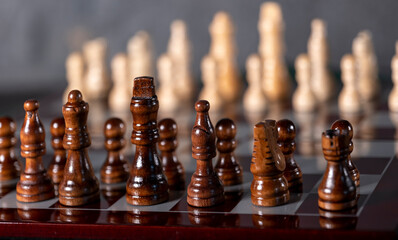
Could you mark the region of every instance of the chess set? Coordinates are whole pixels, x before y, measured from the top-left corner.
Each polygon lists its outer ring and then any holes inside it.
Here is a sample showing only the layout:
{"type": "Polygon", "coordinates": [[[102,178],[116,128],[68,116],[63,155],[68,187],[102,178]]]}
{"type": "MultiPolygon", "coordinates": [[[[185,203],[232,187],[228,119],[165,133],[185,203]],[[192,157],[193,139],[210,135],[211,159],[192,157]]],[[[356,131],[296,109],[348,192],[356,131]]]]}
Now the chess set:
{"type": "MultiPolygon", "coordinates": [[[[127,53],[118,53],[111,62],[113,85],[109,80],[105,59],[107,42],[101,38],[86,42],[82,52],[71,52],[66,61],[68,86],[63,95],[57,92],[22,101],[0,101],[1,110],[14,118],[0,117],[0,237],[88,238],[209,238],[296,238],[300,239],[346,237],[357,239],[397,239],[398,214],[397,161],[398,115],[395,87],[389,96],[388,107],[377,78],[377,66],[370,33],[366,31],[360,32],[353,42],[353,54],[346,54],[341,61],[343,88],[338,97],[336,82],[328,67],[328,47],[325,21],[313,19],[307,54],[300,54],[295,61],[297,87],[295,92],[284,59],[284,24],[280,6],[272,2],[262,4],[258,28],[260,35],[259,53],[251,54],[246,60],[246,79],[249,85],[244,93],[237,67],[233,21],[226,12],[217,12],[209,28],[212,40],[209,52],[201,61],[203,89],[196,89],[190,69],[190,46],[185,23],[180,20],[172,22],[168,49],[157,61],[157,78],[152,78],[153,72],[150,36],[146,32],[140,31],[128,42],[127,53]],[[195,104],[193,96],[199,96],[195,104]]],[[[393,80],[397,79],[398,59],[397,55],[392,59],[393,80]]]]}

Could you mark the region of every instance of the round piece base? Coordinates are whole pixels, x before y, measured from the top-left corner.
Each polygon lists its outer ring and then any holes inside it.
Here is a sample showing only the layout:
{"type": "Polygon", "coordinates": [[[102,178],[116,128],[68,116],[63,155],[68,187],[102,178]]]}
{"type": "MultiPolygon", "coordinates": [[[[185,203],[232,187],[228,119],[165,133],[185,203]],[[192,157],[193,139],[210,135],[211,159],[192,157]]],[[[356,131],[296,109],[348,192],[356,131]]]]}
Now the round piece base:
{"type": "Polygon", "coordinates": [[[330,211],[340,211],[350,209],[356,206],[357,204],[357,199],[354,199],[350,201],[344,202],[328,202],[323,200],[319,198],[318,201],[318,206],[322,209],[330,211]]]}
{"type": "Polygon", "coordinates": [[[283,195],[271,198],[266,198],[254,196],[252,194],[251,199],[253,204],[257,206],[263,206],[267,207],[276,206],[280,205],[285,204],[289,201],[290,197],[289,192],[287,192],[283,194],[283,195]]]}
{"type": "Polygon", "coordinates": [[[95,192],[90,194],[78,197],[74,196],[74,197],[59,195],[59,201],[62,205],[69,206],[80,206],[91,202],[98,201],[100,197],[99,192],[99,190],[95,192]]]}
{"type": "Polygon", "coordinates": [[[224,196],[223,194],[219,194],[208,198],[200,198],[192,196],[187,195],[187,201],[189,205],[196,207],[211,207],[222,203],[223,201],[224,203],[224,196]]]}
{"type": "Polygon", "coordinates": [[[17,201],[22,202],[35,202],[44,201],[55,197],[54,189],[52,187],[51,190],[37,194],[33,195],[30,195],[25,193],[21,193],[17,191],[16,197],[17,201]]]}
{"type": "Polygon", "coordinates": [[[141,196],[126,194],[126,200],[128,204],[140,206],[144,206],[153,205],[157,204],[162,203],[168,200],[169,196],[168,197],[168,192],[164,193],[162,193],[154,195],[148,196],[141,196]]]}

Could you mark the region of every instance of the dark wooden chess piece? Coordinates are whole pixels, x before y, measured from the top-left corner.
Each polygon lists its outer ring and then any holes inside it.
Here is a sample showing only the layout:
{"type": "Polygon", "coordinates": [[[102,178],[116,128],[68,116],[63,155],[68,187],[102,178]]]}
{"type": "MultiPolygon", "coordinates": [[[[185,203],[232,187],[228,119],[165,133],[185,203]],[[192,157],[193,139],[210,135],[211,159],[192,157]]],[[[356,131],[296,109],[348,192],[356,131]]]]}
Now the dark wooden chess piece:
{"type": "Polygon", "coordinates": [[[46,200],[54,197],[54,188],[52,183],[46,172],[42,162],[42,156],[46,153],[45,135],[45,131],[38,114],[39,104],[38,100],[27,100],[24,104],[24,108],[26,113],[23,125],[20,133],[21,147],[21,156],[26,159],[25,170],[21,173],[19,181],[17,185],[17,192],[16,197],[18,201],[25,202],[36,202],[46,200]]]}
{"type": "Polygon", "coordinates": [[[87,118],[89,109],[89,105],[84,101],[81,93],[77,90],[72,90],[68,96],[68,102],[63,106],[62,110],[65,121],[65,133],[63,141],[63,145],[67,152],[67,161],[64,170],[64,176],[59,186],[59,201],[62,205],[71,206],[77,206],[99,200],[99,183],[95,175],[87,153],[87,149],[91,143],[89,134],[87,130],[87,118]]]}
{"type": "Polygon", "coordinates": [[[349,154],[350,148],[350,136],[342,133],[338,130],[328,130],[322,134],[322,147],[325,159],[327,160],[327,165],[326,170],[318,189],[318,204],[320,208],[330,211],[340,211],[349,209],[355,207],[357,203],[356,186],[349,173],[345,163],[349,154]]]}
{"type": "Polygon", "coordinates": [[[12,184],[15,188],[16,182],[15,180],[19,178],[21,169],[21,163],[17,157],[15,153],[15,147],[17,140],[15,136],[16,128],[16,124],[14,120],[8,117],[1,117],[0,120],[0,188],[6,185],[12,181],[12,184]]]}
{"type": "Polygon", "coordinates": [[[166,178],[162,171],[162,167],[157,154],[156,144],[159,136],[157,126],[157,115],[159,107],[159,103],[155,94],[154,78],[150,77],[136,77],[134,81],[133,96],[131,100],[130,109],[133,116],[133,131],[131,137],[131,141],[136,147],[136,151],[130,172],[130,176],[127,182],[126,191],[126,199],[129,204],[136,205],[151,205],[160,203],[168,200],[168,186],[166,178]]]}
{"type": "Polygon", "coordinates": [[[250,169],[254,176],[251,186],[251,197],[253,205],[262,206],[274,206],[284,204],[288,202],[290,197],[287,180],[283,175],[286,164],[283,153],[277,145],[278,131],[277,133],[276,122],[273,120],[267,120],[264,122],[257,123],[254,128],[254,143],[252,159],[250,169]]]}
{"type": "Polygon", "coordinates": [[[63,146],[63,139],[65,132],[65,123],[64,118],[55,118],[51,123],[50,130],[52,137],[52,146],[54,150],[54,154],[49,166],[47,172],[54,185],[55,194],[58,195],[58,190],[59,184],[63,178],[65,163],[66,165],[66,151],[63,146]]]}
{"type": "Polygon", "coordinates": [[[232,120],[227,118],[223,118],[216,125],[216,129],[217,143],[216,145],[219,152],[219,157],[215,167],[216,172],[223,185],[226,186],[241,184],[243,181],[243,173],[242,169],[240,165],[235,158],[234,151],[236,147],[236,143],[235,139],[236,133],[236,126],[232,120]]]}
{"type": "Polygon", "coordinates": [[[196,170],[192,176],[187,191],[187,201],[189,205],[197,207],[210,207],[222,203],[224,200],[224,189],[217,175],[214,171],[212,163],[212,159],[216,156],[215,137],[213,126],[210,120],[208,112],[210,108],[210,103],[204,100],[198,100],[195,105],[195,109],[197,113],[195,124],[191,132],[192,148],[192,157],[196,159],[197,165],[196,170]]]}
{"type": "Polygon", "coordinates": [[[182,165],[178,160],[175,151],[178,145],[177,140],[177,124],[173,119],[167,118],[162,120],[158,123],[159,133],[159,138],[158,147],[161,153],[160,156],[164,174],[166,175],[167,181],[169,185],[169,189],[174,190],[185,190],[185,174],[184,169],[182,165]]]}
{"type": "Polygon", "coordinates": [[[346,167],[347,167],[352,179],[357,187],[360,185],[360,174],[357,168],[351,159],[351,154],[354,148],[352,140],[353,136],[353,128],[350,122],[346,120],[343,120],[339,119],[341,120],[336,120],[332,125],[331,129],[341,130],[340,131],[341,133],[349,136],[350,142],[349,147],[349,151],[346,162],[346,167]]]}
{"type": "Polygon", "coordinates": [[[125,182],[129,176],[129,167],[121,150],[125,147],[126,143],[124,136],[126,131],[126,127],[124,123],[121,119],[117,118],[112,118],[107,120],[104,126],[105,143],[105,147],[108,153],[105,161],[101,168],[101,183],[112,184],[125,182]]]}
{"type": "Polygon", "coordinates": [[[283,119],[276,122],[278,133],[278,139],[277,143],[283,154],[286,162],[286,167],[284,171],[284,176],[288,182],[289,192],[302,192],[302,173],[300,168],[296,162],[294,158],[294,152],[296,148],[295,138],[296,132],[295,126],[293,122],[287,119],[283,119]]]}

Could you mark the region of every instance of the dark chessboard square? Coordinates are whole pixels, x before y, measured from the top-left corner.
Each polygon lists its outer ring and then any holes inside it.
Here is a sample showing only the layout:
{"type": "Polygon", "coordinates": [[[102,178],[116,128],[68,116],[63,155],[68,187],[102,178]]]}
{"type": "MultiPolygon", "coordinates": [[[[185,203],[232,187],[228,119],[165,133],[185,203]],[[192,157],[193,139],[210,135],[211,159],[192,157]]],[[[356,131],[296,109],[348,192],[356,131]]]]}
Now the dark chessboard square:
{"type": "MultiPolygon", "coordinates": [[[[310,193],[303,202],[296,212],[296,214],[319,214],[318,199],[318,194],[312,193],[310,193]]],[[[366,198],[369,195],[360,195],[359,200],[358,198],[357,208],[358,210],[362,207],[364,203],[366,198]]],[[[349,215],[353,214],[356,215],[353,213],[349,214],[349,215]]]]}
{"type": "Polygon", "coordinates": [[[362,174],[376,174],[380,175],[383,171],[391,158],[387,157],[352,157],[352,160],[357,167],[361,175],[362,174]]]}
{"type": "Polygon", "coordinates": [[[311,191],[318,182],[322,177],[324,175],[320,174],[303,174],[303,193],[307,193],[311,192],[311,191]]]}

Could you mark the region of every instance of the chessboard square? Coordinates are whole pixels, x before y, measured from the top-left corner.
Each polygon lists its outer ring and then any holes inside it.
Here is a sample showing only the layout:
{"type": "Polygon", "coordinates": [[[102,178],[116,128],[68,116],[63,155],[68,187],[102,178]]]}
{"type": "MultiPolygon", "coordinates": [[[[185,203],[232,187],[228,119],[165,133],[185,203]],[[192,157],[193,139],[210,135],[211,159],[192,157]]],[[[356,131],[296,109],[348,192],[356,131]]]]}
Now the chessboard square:
{"type": "Polygon", "coordinates": [[[247,214],[272,215],[293,215],[301,204],[308,194],[307,193],[299,194],[293,193],[291,194],[289,202],[286,204],[270,207],[262,207],[253,205],[251,199],[251,192],[246,192],[235,208],[230,213],[247,214]]]}
{"type": "Polygon", "coordinates": [[[357,167],[361,175],[364,174],[382,174],[383,171],[386,167],[388,163],[391,159],[391,157],[353,157],[352,160],[357,167]]]}
{"type": "Polygon", "coordinates": [[[354,159],[354,157],[360,158],[365,157],[378,157],[376,158],[382,157],[386,157],[388,158],[395,154],[395,142],[390,140],[372,140],[354,139],[353,141],[354,145],[354,149],[351,155],[354,159]]]}
{"type": "Polygon", "coordinates": [[[59,200],[57,198],[53,198],[48,200],[38,202],[34,202],[30,203],[20,202],[16,200],[16,191],[12,191],[0,199],[0,208],[11,208],[32,209],[46,209],[48,208],[56,202],[59,200]]]}
{"type": "Polygon", "coordinates": [[[314,188],[317,189],[317,187],[319,184],[321,180],[323,175],[321,174],[303,174],[303,193],[308,193],[312,192],[314,188]]]}
{"type": "MultiPolygon", "coordinates": [[[[297,215],[303,214],[307,215],[310,214],[319,215],[318,198],[318,194],[312,193],[310,193],[304,200],[303,202],[297,210],[296,213],[297,215]]],[[[357,204],[357,213],[361,211],[360,210],[363,206],[368,195],[360,195],[357,204]]],[[[347,214],[350,215],[356,215],[354,214],[347,214]]]]}
{"type": "Polygon", "coordinates": [[[169,200],[163,203],[158,204],[149,206],[136,206],[128,204],[125,196],[122,197],[109,208],[106,210],[115,211],[125,211],[152,212],[167,212],[171,210],[180,200],[182,197],[186,197],[187,196],[183,194],[183,192],[174,191],[170,191],[169,196],[169,200]]]}

